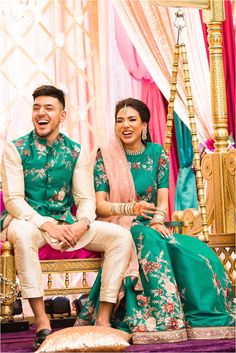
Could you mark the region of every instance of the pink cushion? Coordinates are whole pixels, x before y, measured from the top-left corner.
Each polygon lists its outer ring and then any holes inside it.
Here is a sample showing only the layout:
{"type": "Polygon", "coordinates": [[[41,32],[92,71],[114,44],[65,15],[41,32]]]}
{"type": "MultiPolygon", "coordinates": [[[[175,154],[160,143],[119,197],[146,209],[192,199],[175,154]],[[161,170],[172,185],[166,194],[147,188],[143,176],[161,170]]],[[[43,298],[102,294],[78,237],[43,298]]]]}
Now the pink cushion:
{"type": "MultiPolygon", "coordinates": [[[[42,260],[50,260],[69,259],[73,259],[94,258],[99,258],[101,254],[84,249],[80,249],[72,251],[62,252],[58,250],[53,249],[50,245],[47,244],[45,245],[39,249],[39,259],[42,260]]],[[[2,213],[5,209],[5,206],[3,200],[3,195],[1,190],[0,192],[0,209],[2,213]]],[[[74,215],[76,212],[76,208],[74,205],[72,211],[74,215]]],[[[2,244],[0,241],[0,255],[2,252],[2,244]]]]}
{"type": "Polygon", "coordinates": [[[2,213],[5,209],[5,206],[3,200],[3,195],[1,191],[0,192],[0,209],[2,213]]]}
{"type": "Polygon", "coordinates": [[[93,258],[99,258],[101,254],[94,252],[90,251],[82,248],[77,250],[71,251],[61,252],[58,250],[54,249],[48,244],[45,245],[39,249],[39,259],[42,260],[50,260],[69,259],[74,259],[93,258]]]}

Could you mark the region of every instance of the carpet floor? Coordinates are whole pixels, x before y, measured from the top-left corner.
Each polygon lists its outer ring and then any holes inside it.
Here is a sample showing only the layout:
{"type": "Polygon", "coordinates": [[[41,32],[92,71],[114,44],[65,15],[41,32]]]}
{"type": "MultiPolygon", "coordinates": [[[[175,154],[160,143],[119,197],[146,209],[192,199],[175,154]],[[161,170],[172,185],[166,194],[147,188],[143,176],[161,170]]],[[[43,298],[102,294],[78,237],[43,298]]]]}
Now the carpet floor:
{"type": "MultiPolygon", "coordinates": [[[[175,343],[166,343],[151,345],[132,345],[126,349],[126,352],[132,352],[147,353],[152,352],[165,353],[169,352],[178,353],[187,353],[199,352],[203,353],[210,352],[212,353],[217,352],[235,352],[235,339],[229,339],[225,340],[223,339],[221,340],[194,340],[175,343]]],[[[35,331],[34,325],[30,325],[29,330],[25,331],[18,332],[4,333],[1,334],[1,346],[0,353],[29,352],[33,352],[32,345],[34,337],[35,331]]]]}

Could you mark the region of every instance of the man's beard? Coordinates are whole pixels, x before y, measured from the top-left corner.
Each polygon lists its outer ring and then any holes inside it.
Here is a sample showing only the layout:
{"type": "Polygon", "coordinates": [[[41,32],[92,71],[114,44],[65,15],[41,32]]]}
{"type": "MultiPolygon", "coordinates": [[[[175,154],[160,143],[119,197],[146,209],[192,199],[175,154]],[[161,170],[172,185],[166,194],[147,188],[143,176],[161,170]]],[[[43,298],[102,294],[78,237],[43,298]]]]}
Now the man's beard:
{"type": "Polygon", "coordinates": [[[38,136],[40,136],[42,138],[46,138],[52,134],[53,132],[53,131],[51,128],[49,131],[43,132],[44,131],[41,132],[40,133],[36,127],[35,130],[38,136]]]}

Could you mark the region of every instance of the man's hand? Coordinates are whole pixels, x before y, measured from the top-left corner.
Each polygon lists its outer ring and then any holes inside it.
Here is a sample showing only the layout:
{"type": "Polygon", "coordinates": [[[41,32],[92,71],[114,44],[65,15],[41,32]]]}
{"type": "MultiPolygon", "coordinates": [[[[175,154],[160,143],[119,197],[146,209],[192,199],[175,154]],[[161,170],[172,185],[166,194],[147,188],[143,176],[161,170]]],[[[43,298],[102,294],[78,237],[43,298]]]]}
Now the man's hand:
{"type": "Polygon", "coordinates": [[[41,227],[42,230],[46,232],[53,238],[59,241],[57,242],[60,243],[64,244],[68,247],[67,248],[76,246],[77,241],[77,237],[76,235],[71,228],[72,225],[65,224],[59,225],[55,224],[51,222],[45,222],[41,227]]]}
{"type": "MultiPolygon", "coordinates": [[[[88,229],[88,227],[87,223],[85,219],[81,219],[80,221],[76,222],[73,224],[69,225],[70,229],[76,237],[76,244],[81,237],[88,229]]],[[[67,250],[70,246],[67,246],[69,245],[65,243],[61,243],[61,250],[63,251],[67,250]]]]}
{"type": "Polygon", "coordinates": [[[77,242],[83,234],[88,230],[88,226],[87,222],[85,218],[82,218],[81,220],[70,225],[70,228],[72,231],[76,236],[77,242]]]}

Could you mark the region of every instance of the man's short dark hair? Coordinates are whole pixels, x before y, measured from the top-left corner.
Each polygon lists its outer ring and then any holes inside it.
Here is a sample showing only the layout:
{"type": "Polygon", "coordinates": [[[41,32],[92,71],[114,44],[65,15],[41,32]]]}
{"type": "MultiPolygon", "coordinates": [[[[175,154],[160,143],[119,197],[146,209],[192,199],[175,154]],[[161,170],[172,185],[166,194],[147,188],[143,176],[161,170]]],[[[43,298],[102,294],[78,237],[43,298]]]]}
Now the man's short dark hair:
{"type": "Polygon", "coordinates": [[[65,93],[61,90],[53,86],[49,85],[43,85],[35,89],[32,95],[34,99],[34,101],[36,97],[43,96],[50,96],[58,99],[62,105],[64,110],[65,106],[65,93]]]}

